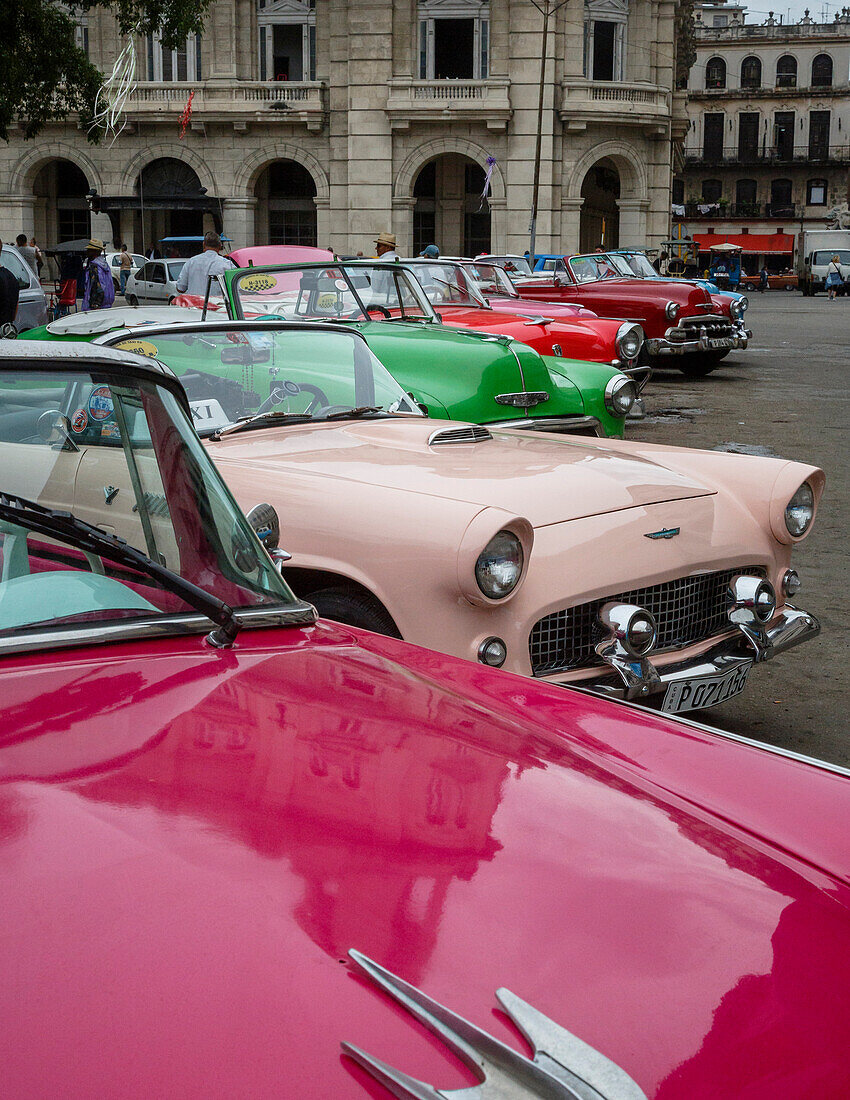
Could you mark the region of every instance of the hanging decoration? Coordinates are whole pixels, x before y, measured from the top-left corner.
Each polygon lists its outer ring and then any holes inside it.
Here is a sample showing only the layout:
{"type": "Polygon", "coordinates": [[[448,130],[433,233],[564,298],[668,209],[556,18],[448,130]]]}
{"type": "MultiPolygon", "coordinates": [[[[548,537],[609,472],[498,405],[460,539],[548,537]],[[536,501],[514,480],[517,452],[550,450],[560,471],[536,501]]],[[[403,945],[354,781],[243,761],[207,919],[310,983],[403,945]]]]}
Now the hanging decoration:
{"type": "Polygon", "coordinates": [[[97,94],[94,113],[88,132],[102,129],[107,137],[111,135],[110,147],[126,126],[126,119],[122,119],[127,100],[135,90],[137,82],[135,32],[131,32],[128,37],[111,70],[97,94]]]}
{"type": "Polygon", "coordinates": [[[481,203],[478,209],[478,213],[483,209],[485,204],[491,191],[491,181],[494,168],[497,162],[495,157],[488,155],[486,159],[486,164],[487,168],[481,198],[481,203]]]}
{"type": "Polygon", "coordinates": [[[180,121],[180,128],[179,137],[181,141],[184,137],[191,118],[192,110],[192,105],[195,92],[194,88],[190,93],[185,107],[182,113],[180,121]]]}

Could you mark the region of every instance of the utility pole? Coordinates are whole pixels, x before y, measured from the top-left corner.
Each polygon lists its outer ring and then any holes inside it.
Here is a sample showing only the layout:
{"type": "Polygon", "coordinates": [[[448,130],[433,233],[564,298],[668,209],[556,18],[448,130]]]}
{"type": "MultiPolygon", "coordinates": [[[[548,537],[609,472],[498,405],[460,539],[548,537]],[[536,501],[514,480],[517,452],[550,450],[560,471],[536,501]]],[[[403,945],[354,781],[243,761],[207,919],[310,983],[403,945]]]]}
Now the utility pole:
{"type": "Polygon", "coordinates": [[[533,270],[535,261],[536,225],[538,209],[539,185],[541,157],[543,114],[549,18],[566,4],[567,0],[543,0],[543,4],[536,0],[531,0],[532,3],[543,16],[543,28],[539,85],[536,139],[530,227],[529,263],[533,270]]]}

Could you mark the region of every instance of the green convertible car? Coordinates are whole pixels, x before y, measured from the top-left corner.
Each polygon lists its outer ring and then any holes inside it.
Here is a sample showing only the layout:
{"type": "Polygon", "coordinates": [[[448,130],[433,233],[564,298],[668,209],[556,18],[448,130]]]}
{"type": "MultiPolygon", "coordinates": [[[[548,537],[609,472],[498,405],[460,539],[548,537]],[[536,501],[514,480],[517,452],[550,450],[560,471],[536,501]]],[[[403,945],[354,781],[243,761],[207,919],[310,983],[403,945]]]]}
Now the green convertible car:
{"type": "MultiPolygon", "coordinates": [[[[372,351],[416,402],[432,417],[547,431],[622,437],[624,421],[637,396],[635,382],[612,366],[544,355],[509,336],[444,327],[414,274],[397,264],[365,263],[321,263],[236,269],[226,272],[206,306],[211,320],[222,311],[221,295],[228,315],[236,319],[270,317],[280,320],[320,320],[353,325],[364,335],[372,351]]],[[[98,315],[73,315],[27,333],[28,339],[92,339],[113,330],[130,328],[141,334],[148,310],[121,308],[98,315]]],[[[182,320],[180,308],[170,307],[149,320],[162,323],[164,313],[182,320]]],[[[204,307],[205,302],[183,296],[183,305],[204,307]]]]}

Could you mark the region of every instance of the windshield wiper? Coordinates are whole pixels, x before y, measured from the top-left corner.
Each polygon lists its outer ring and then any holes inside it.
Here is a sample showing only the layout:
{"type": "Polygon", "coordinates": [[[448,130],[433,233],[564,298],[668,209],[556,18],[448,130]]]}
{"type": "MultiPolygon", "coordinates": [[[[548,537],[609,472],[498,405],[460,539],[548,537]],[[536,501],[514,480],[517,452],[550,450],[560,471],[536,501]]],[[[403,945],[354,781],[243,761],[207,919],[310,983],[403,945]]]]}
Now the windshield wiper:
{"type": "Polygon", "coordinates": [[[218,648],[228,647],[232,644],[240,628],[233,609],[215,596],[150,558],[118,536],[110,534],[77,518],[69,512],[46,508],[26,498],[0,490],[0,519],[46,536],[54,538],[85,552],[108,556],[111,560],[145,574],[198,610],[219,626],[206,637],[209,643],[218,648]]]}
{"type": "Polygon", "coordinates": [[[291,413],[271,410],[266,412],[256,414],[246,419],[240,420],[212,433],[209,438],[214,442],[218,442],[221,438],[269,421],[273,423],[294,423],[311,421],[314,417],[309,413],[291,413]]]}
{"type": "Polygon", "coordinates": [[[362,406],[344,410],[342,410],[329,414],[321,419],[328,421],[332,420],[350,418],[357,418],[370,413],[383,412],[383,407],[373,406],[362,406]]]}

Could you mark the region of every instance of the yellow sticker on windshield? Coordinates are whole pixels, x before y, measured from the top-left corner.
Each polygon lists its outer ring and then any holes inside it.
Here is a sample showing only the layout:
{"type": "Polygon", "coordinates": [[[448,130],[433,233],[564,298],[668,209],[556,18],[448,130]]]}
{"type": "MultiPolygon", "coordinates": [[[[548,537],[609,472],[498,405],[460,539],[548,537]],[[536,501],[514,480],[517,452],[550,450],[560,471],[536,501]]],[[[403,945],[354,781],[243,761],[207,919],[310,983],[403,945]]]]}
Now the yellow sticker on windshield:
{"type": "Polygon", "coordinates": [[[114,345],[117,349],[124,350],[150,357],[156,357],[158,354],[158,349],[156,345],[148,341],[140,339],[126,339],[114,345]]]}
{"type": "Polygon", "coordinates": [[[257,274],[243,277],[239,283],[239,290],[251,292],[270,290],[274,288],[277,284],[275,277],[269,274],[257,274]]]}
{"type": "Polygon", "coordinates": [[[317,308],[322,309],[333,309],[337,303],[338,295],[334,293],[325,293],[319,295],[317,301],[317,308]]]}

